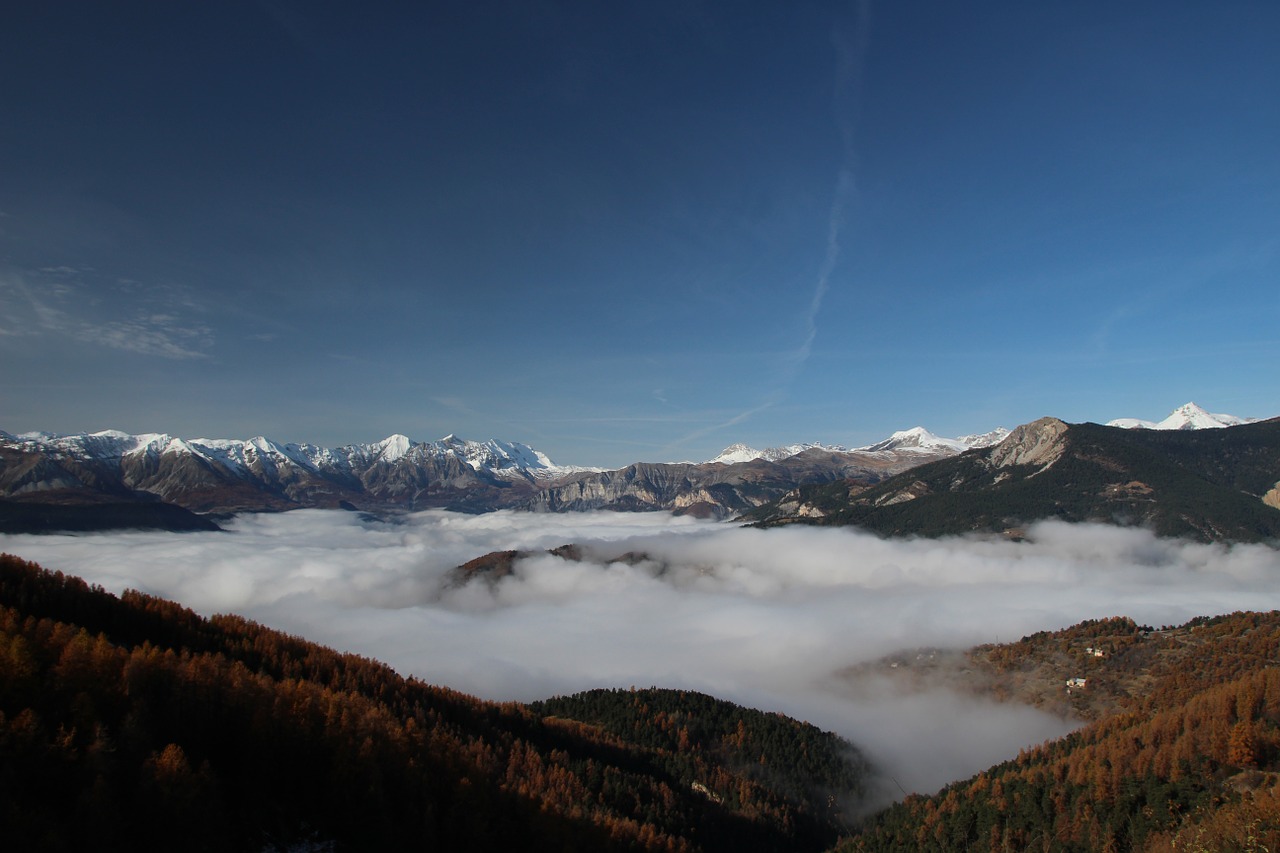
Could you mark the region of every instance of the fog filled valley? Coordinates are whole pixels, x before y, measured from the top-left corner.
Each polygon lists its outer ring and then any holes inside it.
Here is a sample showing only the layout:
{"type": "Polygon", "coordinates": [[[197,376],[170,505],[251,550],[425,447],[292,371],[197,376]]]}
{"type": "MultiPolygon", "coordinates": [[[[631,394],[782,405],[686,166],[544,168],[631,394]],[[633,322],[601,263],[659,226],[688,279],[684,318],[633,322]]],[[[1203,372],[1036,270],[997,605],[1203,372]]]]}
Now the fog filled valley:
{"type": "Polygon", "coordinates": [[[904,687],[873,675],[878,660],[1002,642],[1102,617],[1123,616],[1154,626],[1181,624],[1195,616],[1280,608],[1280,553],[1268,546],[1205,544],[1157,538],[1139,529],[1041,522],[1020,543],[984,537],[886,540],[848,528],[752,529],[655,513],[550,515],[504,512],[475,516],[435,510],[383,519],[344,511],[302,510],[283,514],[240,515],[214,533],[117,532],[69,536],[2,535],[0,549],[119,593],[130,588],[178,602],[201,614],[234,613],[299,637],[388,663],[401,674],[491,700],[527,702],[597,688],[662,687],[699,691],[752,708],[779,712],[836,733],[861,748],[876,770],[864,810],[911,792],[927,794],[1079,727],[1081,719],[983,695],[953,681],[904,687]],[[509,573],[461,575],[456,568],[489,552],[519,550],[509,573]],[[543,552],[571,543],[579,546],[576,560],[543,552]]]}

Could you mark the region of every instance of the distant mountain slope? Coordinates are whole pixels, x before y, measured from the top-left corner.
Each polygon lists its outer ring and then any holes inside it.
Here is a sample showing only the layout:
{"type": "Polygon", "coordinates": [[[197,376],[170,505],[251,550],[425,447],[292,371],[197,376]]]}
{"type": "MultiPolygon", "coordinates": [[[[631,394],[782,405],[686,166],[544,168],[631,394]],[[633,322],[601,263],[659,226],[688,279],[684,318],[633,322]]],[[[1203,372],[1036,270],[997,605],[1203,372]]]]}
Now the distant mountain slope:
{"type": "Polygon", "coordinates": [[[1280,849],[1280,669],[1275,668],[1280,639],[1280,612],[1200,618],[1169,632],[1146,632],[1127,620],[1109,619],[1027,637],[1019,643],[980,650],[1009,675],[1059,662],[1055,691],[1062,696],[1100,689],[1119,697],[1119,707],[1076,733],[1034,749],[929,797],[914,796],[872,817],[839,851],[1001,851],[1005,850],[1118,851],[1263,851],[1280,849]],[[1072,676],[1084,677],[1084,686],[1067,687],[1072,676]],[[1102,646],[1102,658],[1087,649],[1102,646]]]}
{"type": "Polygon", "coordinates": [[[556,466],[546,456],[522,444],[497,441],[475,442],[448,436],[435,442],[416,442],[397,434],[375,443],[326,448],[304,444],[282,444],[260,437],[247,440],[183,439],[161,434],[134,435],[113,431],[66,436],[0,436],[0,496],[24,502],[65,503],[78,500],[97,502],[106,494],[119,501],[159,499],[197,512],[288,509],[297,507],[422,508],[439,506],[481,511],[505,505],[536,489],[538,483],[590,469],[556,466]]]}
{"type": "Polygon", "coordinates": [[[726,518],[747,512],[775,500],[800,484],[847,480],[870,484],[933,459],[953,454],[953,449],[934,453],[891,450],[874,452],[811,448],[773,462],[762,459],[733,463],[638,463],[619,470],[575,475],[544,486],[516,506],[537,511],[581,511],[602,509],[632,511],[667,510],[707,517],[726,518]]]}
{"type": "Polygon", "coordinates": [[[400,676],[380,663],[326,649],[230,615],[204,619],[178,605],[132,592],[118,598],[70,577],[0,554],[0,818],[7,850],[327,850],[740,851],[820,851],[838,840],[844,807],[856,808],[866,765],[849,743],[805,724],[691,693],[613,691],[589,706],[630,715],[626,732],[574,711],[584,700],[563,699],[532,707],[485,701],[400,676]],[[775,781],[758,760],[784,742],[805,753],[807,759],[775,781]]]}
{"type": "Polygon", "coordinates": [[[767,525],[796,522],[855,525],[889,535],[936,535],[983,531],[1017,533],[1020,526],[1043,518],[1145,525],[1162,535],[1188,536],[1206,541],[1280,540],[1280,419],[1219,429],[1184,431],[1129,430],[1092,424],[1070,424],[1047,418],[1017,428],[999,444],[924,465],[870,487],[848,482],[803,487],[752,516],[767,525]]]}

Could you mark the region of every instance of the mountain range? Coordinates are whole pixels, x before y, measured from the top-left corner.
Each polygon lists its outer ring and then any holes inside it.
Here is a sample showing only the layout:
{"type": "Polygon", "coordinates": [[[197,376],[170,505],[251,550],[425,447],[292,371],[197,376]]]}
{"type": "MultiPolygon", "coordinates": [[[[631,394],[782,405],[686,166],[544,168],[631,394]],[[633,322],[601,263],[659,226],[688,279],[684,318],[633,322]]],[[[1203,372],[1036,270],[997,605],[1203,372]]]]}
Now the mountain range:
{"type": "MultiPolygon", "coordinates": [[[[67,506],[129,505],[140,525],[155,505],[168,504],[201,514],[283,510],[305,507],[338,507],[373,511],[442,508],[473,512],[512,508],[542,511],[615,510],[666,510],[719,518],[730,517],[769,502],[802,483],[847,479],[871,483],[929,460],[955,454],[968,447],[960,440],[940,439],[920,427],[898,433],[870,447],[851,450],[814,444],[756,451],[738,444],[706,463],[638,463],[614,471],[554,464],[547,456],[523,444],[500,441],[471,442],[451,435],[433,442],[416,442],[397,434],[375,443],[326,448],[308,444],[283,444],[260,437],[247,440],[184,439],[164,434],[134,435],[116,431],[69,435],[0,433],[0,493],[9,514],[21,513],[25,530],[38,523],[33,513],[58,526],[67,506]]],[[[1003,430],[973,440],[998,439],[1003,430]]]]}
{"type": "MultiPolygon", "coordinates": [[[[331,448],[266,440],[185,439],[164,434],[130,434],[112,430],[74,435],[0,433],[0,529],[14,531],[130,526],[190,529],[212,526],[217,515],[246,511],[277,511],[308,507],[395,511],[441,508],[469,512],[515,509],[558,512],[598,510],[667,511],[721,519],[743,516],[773,524],[804,518],[862,524],[871,514],[855,509],[835,509],[830,501],[879,489],[850,505],[894,506],[920,490],[913,479],[904,485],[893,479],[927,464],[994,453],[1027,430],[1026,426],[948,439],[920,427],[900,431],[879,442],[853,449],[811,442],[759,450],[737,443],[705,463],[637,463],[613,470],[558,465],[526,444],[498,440],[468,441],[452,435],[422,443],[397,434],[377,442],[331,448]]],[[[1128,418],[1110,422],[1139,436],[1254,424],[1250,419],[1211,414],[1190,402],[1159,423],[1128,418]]],[[[1135,500],[1128,484],[1112,484],[1135,500]]],[[[957,516],[950,526],[968,524],[957,516]]]]}

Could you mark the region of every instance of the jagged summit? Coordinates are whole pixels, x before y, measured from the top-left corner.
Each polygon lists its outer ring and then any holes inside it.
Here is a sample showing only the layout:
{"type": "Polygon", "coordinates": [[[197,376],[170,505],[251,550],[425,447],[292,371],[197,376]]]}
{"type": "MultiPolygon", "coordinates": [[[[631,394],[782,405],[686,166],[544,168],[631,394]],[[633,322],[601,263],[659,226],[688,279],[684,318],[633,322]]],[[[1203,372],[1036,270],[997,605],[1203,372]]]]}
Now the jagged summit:
{"type": "Polygon", "coordinates": [[[165,501],[200,513],[291,509],[300,507],[423,508],[442,506],[472,512],[513,505],[546,483],[599,470],[557,465],[546,455],[524,444],[496,440],[470,441],[451,435],[437,441],[419,442],[397,433],[375,442],[330,448],[307,444],[281,443],[260,435],[247,439],[184,439],[161,433],[131,434],[115,430],[69,435],[32,434],[0,437],[0,499],[46,502],[165,501]]]}
{"type": "Polygon", "coordinates": [[[480,442],[461,439],[454,435],[432,442],[416,442],[402,434],[394,434],[376,442],[328,448],[307,444],[283,444],[260,435],[249,439],[185,439],[162,433],[129,434],[115,429],[96,432],[66,435],[35,433],[0,435],[0,441],[23,450],[42,450],[64,458],[88,460],[109,460],[177,454],[192,455],[233,468],[248,464],[257,459],[285,461],[313,470],[337,466],[346,468],[376,463],[392,465],[409,456],[418,458],[455,456],[473,470],[506,471],[513,474],[554,475],[598,469],[556,465],[547,455],[524,444],[494,440],[480,442]]]}

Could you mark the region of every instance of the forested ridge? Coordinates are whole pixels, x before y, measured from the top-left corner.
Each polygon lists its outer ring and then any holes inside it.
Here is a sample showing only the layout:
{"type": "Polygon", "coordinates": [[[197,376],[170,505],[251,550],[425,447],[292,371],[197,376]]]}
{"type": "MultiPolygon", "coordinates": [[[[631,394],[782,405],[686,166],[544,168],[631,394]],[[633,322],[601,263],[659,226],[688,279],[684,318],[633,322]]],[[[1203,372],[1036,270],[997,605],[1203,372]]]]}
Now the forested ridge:
{"type": "Polygon", "coordinates": [[[803,485],[785,499],[790,507],[805,505],[811,513],[801,517],[779,511],[780,504],[761,507],[747,516],[766,526],[787,523],[857,526],[887,536],[946,536],[980,531],[1020,535],[1024,525],[1043,519],[1143,526],[1157,534],[1209,541],[1270,542],[1280,540],[1280,511],[1262,500],[1280,477],[1280,418],[1221,429],[1176,431],[1131,430],[1088,423],[1064,425],[1061,456],[1050,463],[994,465],[998,447],[979,449],[923,465],[870,486],[860,480],[803,485]]]}
{"type": "MultiPolygon", "coordinates": [[[[706,794],[737,809],[746,808],[790,829],[794,835],[811,843],[834,842],[833,828],[846,826],[844,810],[857,806],[870,770],[852,744],[812,725],[777,714],[742,707],[696,692],[650,688],[642,690],[599,689],[530,704],[532,712],[596,725],[607,732],[654,750],[674,777],[704,779],[706,794]]],[[[742,839],[753,847],[755,838],[742,839]]]]}
{"type": "Polygon", "coordinates": [[[261,850],[315,843],[323,849],[568,850],[819,850],[834,843],[839,833],[837,800],[855,795],[863,764],[849,745],[809,727],[700,696],[666,691],[621,691],[610,695],[618,708],[659,707],[693,736],[683,741],[645,713],[628,732],[569,719],[567,698],[536,708],[488,702],[401,676],[378,662],[330,650],[234,616],[204,618],[171,602],[130,591],[118,598],[79,579],[0,554],[0,818],[8,850],[132,849],[261,850]],[[779,761],[780,731],[813,752],[814,776],[764,772],[760,759],[779,761]]]}

